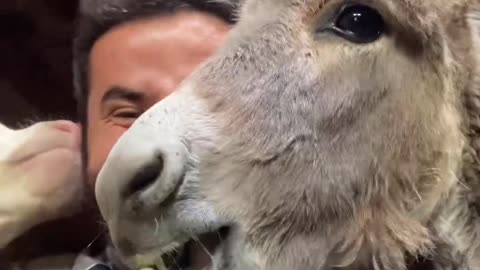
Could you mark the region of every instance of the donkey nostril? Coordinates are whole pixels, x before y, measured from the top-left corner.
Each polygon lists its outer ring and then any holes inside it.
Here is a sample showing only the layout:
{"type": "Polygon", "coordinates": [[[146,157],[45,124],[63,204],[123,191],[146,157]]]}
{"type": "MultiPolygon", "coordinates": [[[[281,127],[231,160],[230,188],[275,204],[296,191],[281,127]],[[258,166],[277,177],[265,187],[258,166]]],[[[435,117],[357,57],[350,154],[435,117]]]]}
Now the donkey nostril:
{"type": "Polygon", "coordinates": [[[160,176],[163,170],[164,164],[164,158],[160,155],[152,160],[147,164],[142,167],[134,176],[129,183],[126,188],[123,192],[123,197],[127,197],[144,190],[155,183],[155,182],[160,176]]]}

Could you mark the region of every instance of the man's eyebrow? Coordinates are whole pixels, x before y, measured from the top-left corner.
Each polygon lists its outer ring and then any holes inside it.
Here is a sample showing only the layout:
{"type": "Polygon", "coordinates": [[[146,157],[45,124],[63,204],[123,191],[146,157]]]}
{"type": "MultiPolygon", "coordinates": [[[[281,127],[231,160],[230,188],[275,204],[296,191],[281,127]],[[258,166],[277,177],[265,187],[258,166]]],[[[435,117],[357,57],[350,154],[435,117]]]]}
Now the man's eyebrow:
{"type": "Polygon", "coordinates": [[[102,104],[115,99],[122,99],[134,102],[138,102],[143,100],[144,98],[144,94],[138,90],[134,90],[123,87],[117,86],[112,86],[103,96],[101,102],[102,104]]]}

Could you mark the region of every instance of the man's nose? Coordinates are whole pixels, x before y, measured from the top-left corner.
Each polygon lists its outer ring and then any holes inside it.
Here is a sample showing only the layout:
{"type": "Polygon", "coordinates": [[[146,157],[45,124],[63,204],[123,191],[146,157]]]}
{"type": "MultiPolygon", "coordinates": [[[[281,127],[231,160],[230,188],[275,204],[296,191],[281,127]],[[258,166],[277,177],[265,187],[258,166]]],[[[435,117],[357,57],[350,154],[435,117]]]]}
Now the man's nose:
{"type": "Polygon", "coordinates": [[[180,140],[167,136],[163,136],[159,139],[153,137],[149,134],[145,135],[138,132],[127,132],[114,147],[99,175],[96,185],[96,194],[100,209],[104,218],[118,220],[129,214],[140,215],[145,214],[165,204],[169,197],[173,196],[182,182],[186,161],[186,147],[180,140]]]}

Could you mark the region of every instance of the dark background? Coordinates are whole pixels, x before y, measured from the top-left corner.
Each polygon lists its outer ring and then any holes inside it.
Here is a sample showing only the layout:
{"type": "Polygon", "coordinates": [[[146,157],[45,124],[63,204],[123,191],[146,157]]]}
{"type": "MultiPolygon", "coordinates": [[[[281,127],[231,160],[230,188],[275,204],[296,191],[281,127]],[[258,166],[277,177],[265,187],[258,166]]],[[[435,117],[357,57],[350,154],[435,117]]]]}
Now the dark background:
{"type": "MultiPolygon", "coordinates": [[[[0,122],[10,126],[24,125],[32,120],[59,119],[59,118],[75,120],[76,116],[76,105],[73,96],[72,69],[72,52],[71,47],[77,2],[73,0],[0,0],[0,122]]],[[[85,213],[74,218],[66,219],[42,225],[33,229],[28,233],[23,235],[4,250],[0,250],[0,269],[4,269],[1,261],[16,259],[30,258],[69,251],[75,252],[84,249],[96,236],[85,232],[90,231],[85,222],[92,213],[93,209],[85,209],[85,213]]]]}
{"type": "Polygon", "coordinates": [[[73,96],[72,83],[71,43],[74,18],[77,2],[73,0],[6,0],[0,2],[0,122],[12,126],[21,123],[30,118],[74,118],[76,109],[73,96]]]}

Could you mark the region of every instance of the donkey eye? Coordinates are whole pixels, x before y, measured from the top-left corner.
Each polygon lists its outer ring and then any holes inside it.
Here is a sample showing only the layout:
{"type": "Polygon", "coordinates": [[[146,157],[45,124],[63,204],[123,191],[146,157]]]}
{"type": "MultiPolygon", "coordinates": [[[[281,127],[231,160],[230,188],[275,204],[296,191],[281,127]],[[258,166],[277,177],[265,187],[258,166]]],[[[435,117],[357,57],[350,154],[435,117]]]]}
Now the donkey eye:
{"type": "Polygon", "coordinates": [[[373,8],[363,5],[352,5],[344,8],[336,19],[332,27],[332,30],[341,36],[355,43],[366,43],[375,41],[382,35],[385,29],[385,24],[381,15],[373,8]]]}

